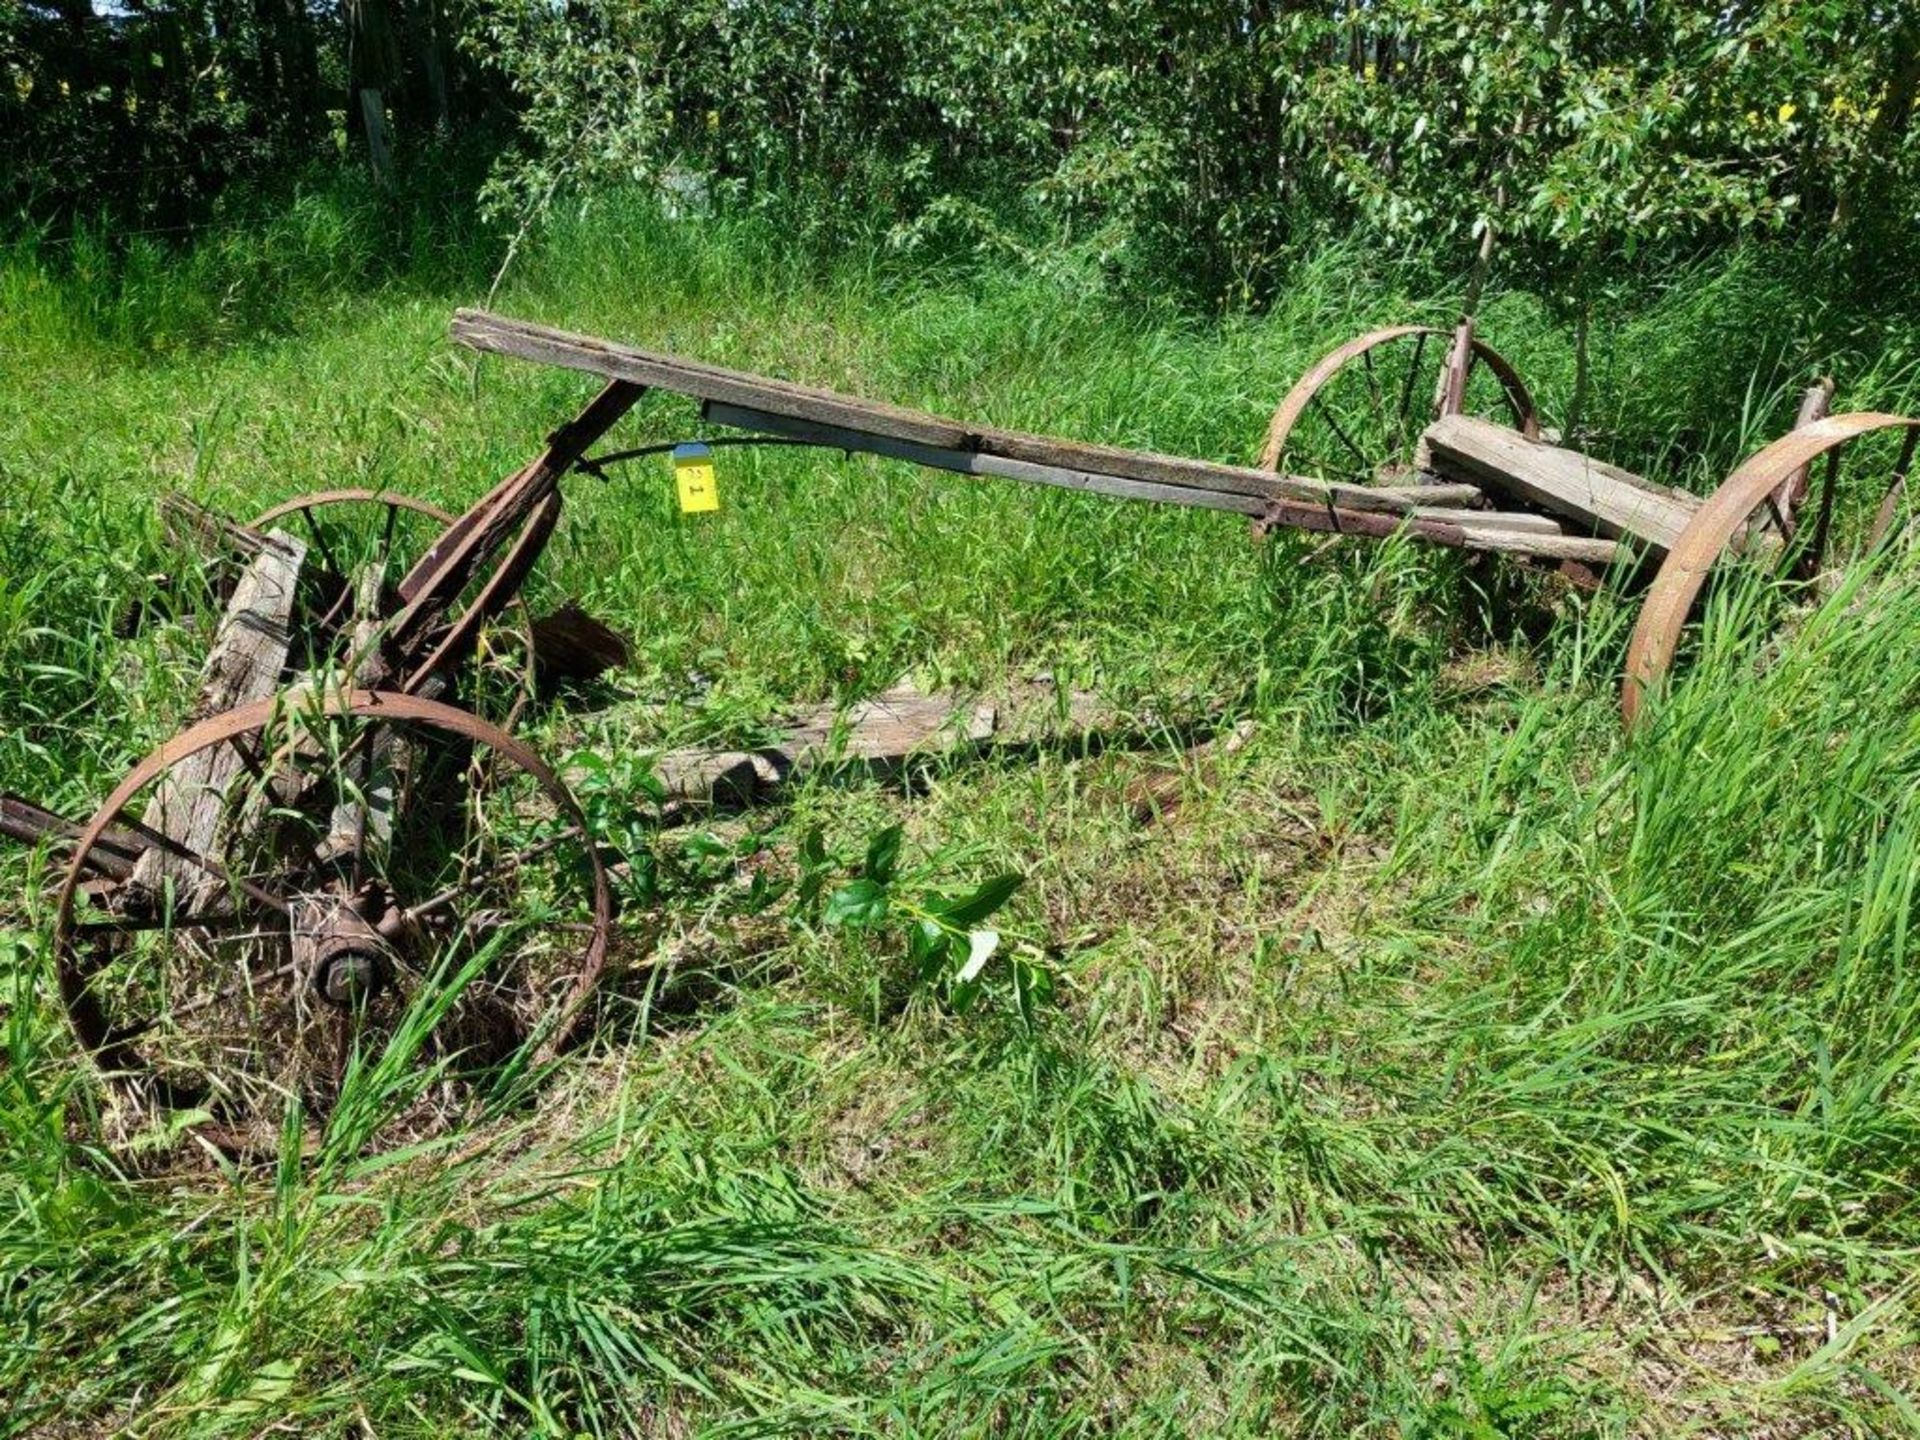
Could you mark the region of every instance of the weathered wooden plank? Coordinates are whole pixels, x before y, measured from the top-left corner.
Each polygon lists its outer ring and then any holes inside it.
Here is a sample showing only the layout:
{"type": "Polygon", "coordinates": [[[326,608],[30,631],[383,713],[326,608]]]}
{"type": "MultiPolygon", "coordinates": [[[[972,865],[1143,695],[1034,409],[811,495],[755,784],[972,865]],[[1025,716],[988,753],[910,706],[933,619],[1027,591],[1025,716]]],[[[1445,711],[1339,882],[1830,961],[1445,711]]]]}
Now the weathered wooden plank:
{"type": "Polygon", "coordinates": [[[1401,533],[1456,548],[1609,566],[1619,556],[1622,548],[1615,540],[1492,529],[1477,529],[1458,523],[1457,516],[1398,516],[1324,506],[1290,500],[1276,501],[1260,519],[1263,530],[1286,527],[1334,534],[1384,538],[1401,533]]]}
{"type": "MultiPolygon", "coordinates": [[[[1433,507],[1473,506],[1485,499],[1483,490],[1471,483],[1410,487],[1344,485],[1208,461],[1012,432],[988,431],[977,437],[983,455],[1007,462],[1070,469],[1146,483],[1244,495],[1306,499],[1327,498],[1350,508],[1403,511],[1413,505],[1433,507]]],[[[977,473],[1008,473],[984,467],[977,473]]]]}
{"type": "Polygon", "coordinates": [[[774,410],[797,417],[858,428],[869,433],[940,447],[968,448],[968,432],[953,422],[895,406],[854,399],[826,390],[803,386],[476,311],[458,310],[452,324],[453,339],[479,350],[550,364],[708,400],[774,410]]]}
{"type": "Polygon", "coordinates": [[[1697,498],[1650,483],[1626,471],[1575,451],[1530,440],[1508,427],[1467,415],[1447,415],[1434,422],[1423,434],[1428,467],[1447,479],[1467,481],[1539,506],[1606,537],[1633,537],[1663,552],[1672,547],[1700,504],[1697,498]]]}
{"type": "Polygon", "coordinates": [[[1407,488],[1328,487],[1317,482],[1244,467],[989,428],[973,428],[928,414],[471,310],[455,314],[451,333],[456,340],[483,351],[557,365],[679,393],[705,402],[706,414],[715,421],[795,438],[809,438],[851,451],[880,454],[961,473],[997,475],[1139,498],[1254,513],[1244,505],[1092,483],[1085,476],[1224,496],[1318,498],[1333,493],[1336,502],[1358,508],[1403,510],[1415,504],[1433,507],[1477,505],[1482,493],[1472,485],[1424,486],[1416,499],[1407,488]]]}
{"type": "MultiPolygon", "coordinates": [[[[272,529],[240,575],[202,674],[201,688],[191,719],[195,721],[271,695],[278,686],[291,649],[290,624],[300,569],[305,557],[305,543],[283,531],[272,529]]],[[[215,746],[181,761],[164,775],[142,818],[143,824],[179,843],[194,855],[213,859],[221,837],[216,834],[228,789],[244,763],[238,750],[230,744],[215,746]]],[[[150,889],[159,889],[168,878],[203,888],[219,885],[190,860],[154,846],[134,866],[133,881],[150,889]]]]}
{"type": "Polygon", "coordinates": [[[715,750],[696,747],[667,752],[656,761],[655,770],[671,803],[677,806],[737,808],[764,802],[807,773],[844,767],[885,777],[899,772],[918,758],[967,754],[989,744],[1024,744],[1061,731],[1088,733],[1112,718],[1093,696],[1074,691],[1065,695],[1048,682],[989,698],[944,692],[926,693],[906,684],[844,709],[833,705],[810,706],[788,716],[776,741],[753,751],[715,750]]]}
{"type": "Polygon", "coordinates": [[[1449,501],[1477,500],[1483,492],[1470,485],[1371,487],[1331,484],[1297,477],[1253,471],[1259,485],[1254,493],[1142,481],[1102,473],[1019,460],[983,452],[924,446],[763,411],[711,402],[703,406],[704,417],[717,424],[810,442],[855,453],[869,453],[955,473],[999,477],[1132,499],[1260,515],[1272,500],[1284,498],[1394,514],[1435,509],[1470,525],[1489,512],[1452,510],[1449,501]]]}
{"type": "Polygon", "coordinates": [[[1491,531],[1548,536],[1566,534],[1566,526],[1554,517],[1531,511],[1461,510],[1439,507],[1418,506],[1406,512],[1414,518],[1434,520],[1457,525],[1476,531],[1491,531]]]}
{"type": "Polygon", "coordinates": [[[837,763],[884,770],[904,764],[912,754],[979,745],[993,735],[997,716],[993,706],[963,701],[946,694],[926,695],[907,685],[842,710],[834,705],[811,707],[792,716],[776,741],[753,751],[717,751],[698,747],[666,752],[654,766],[669,799],[683,803],[737,807],[761,802],[800,773],[837,763]]]}

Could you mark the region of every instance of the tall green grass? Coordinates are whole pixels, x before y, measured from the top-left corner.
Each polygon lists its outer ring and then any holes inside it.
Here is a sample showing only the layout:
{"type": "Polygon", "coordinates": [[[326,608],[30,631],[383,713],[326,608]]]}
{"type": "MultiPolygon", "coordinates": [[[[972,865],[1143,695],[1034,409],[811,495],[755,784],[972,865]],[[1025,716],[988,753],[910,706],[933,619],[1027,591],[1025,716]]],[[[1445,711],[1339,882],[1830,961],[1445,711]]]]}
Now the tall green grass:
{"type": "MultiPolygon", "coordinates": [[[[723,455],[721,515],[678,518],[663,470],[568,482],[569,517],[535,581],[541,599],[575,593],[637,640],[632,673],[533,722],[549,754],[590,745],[623,776],[661,744],[748,737],[784,701],[857,698],[897,681],[989,687],[1045,671],[1145,718],[1215,713],[1253,726],[1238,752],[1188,759],[1170,733],[1103,752],[1072,742],[943,766],[913,795],[871,783],[810,786],[779,812],[653,840],[672,978],[619,986],[594,1040],[538,1085],[503,1088],[463,1131],[394,1155],[356,1146],[423,1083],[404,1046],[355,1072],[332,1137],[263,1171],[108,1148],[49,990],[38,860],[6,858],[0,1156],[0,1432],[661,1433],[1531,1435],[1907,1433],[1915,1421],[1916,986],[1909,946],[1916,883],[1920,573],[1896,555],[1778,637],[1726,593],[1655,723],[1623,740],[1614,698],[1630,605],[1569,597],[1408,545],[1251,544],[1238,522],[781,450],[723,455]],[[1056,998],[1029,1023],[999,985],[965,1015],[909,991],[892,941],[817,928],[797,910],[743,917],[742,826],[781,875],[810,826],[846,853],[896,819],[918,864],[954,882],[1013,868],[1029,878],[1002,920],[1007,948],[1057,973],[1056,998]],[[1136,782],[1180,775],[1178,808],[1142,821],[1136,782]]],[[[585,397],[579,378],[454,355],[443,324],[486,280],[314,281],[272,326],[223,321],[190,265],[154,264],[185,329],[28,252],[0,273],[0,782],[81,815],[187,706],[207,616],[150,515],[168,486],[238,511],[326,484],[381,484],[464,505],[585,397]],[[130,601],[151,612],[137,638],[112,638],[130,601]]],[[[1415,273],[1339,249],[1300,263],[1271,315],[1206,322],[1115,305],[1075,272],[915,271],[879,252],[825,265],[724,218],[674,224],[615,196],[546,235],[497,302],[507,311],[1005,424],[1236,460],[1252,456],[1271,405],[1315,356],[1366,324],[1448,316],[1452,298],[1415,273]]],[[[1596,319],[1595,449],[1699,488],[1789,421],[1800,383],[1831,366],[1846,408],[1920,409],[1909,338],[1805,305],[1779,260],[1755,251],[1677,278],[1596,319]]],[[[1572,339],[1532,297],[1499,293],[1482,324],[1557,413],[1572,387],[1572,339]]],[[[623,434],[676,439],[696,427],[687,407],[651,397],[623,434]]]]}

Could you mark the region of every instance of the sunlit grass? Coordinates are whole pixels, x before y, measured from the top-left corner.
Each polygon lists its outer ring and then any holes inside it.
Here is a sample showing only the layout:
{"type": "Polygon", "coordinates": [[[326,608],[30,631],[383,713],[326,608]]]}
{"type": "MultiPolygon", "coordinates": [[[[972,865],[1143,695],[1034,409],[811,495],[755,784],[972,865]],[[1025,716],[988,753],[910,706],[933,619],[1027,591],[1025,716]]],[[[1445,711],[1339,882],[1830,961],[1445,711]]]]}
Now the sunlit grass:
{"type": "MultiPolygon", "coordinates": [[[[1001,928],[1058,973],[1055,1003],[1029,1026],[1000,995],[964,1016],[902,991],[897,947],[772,916],[740,918],[733,872],[660,839],[673,983],[620,988],[594,1041],[541,1081],[482,1095],[470,1127],[395,1156],[357,1147],[424,1082],[405,1038],[356,1069],[333,1134],[259,1169],[107,1149],[46,974],[39,862],[7,853],[0,1146],[0,1433],[691,1433],[1520,1435],[1890,1433],[1912,1424],[1920,990],[1909,945],[1920,840],[1920,577],[1901,559],[1774,642],[1726,599],[1654,724],[1623,741],[1614,692],[1630,608],[1523,585],[1411,545],[1251,544],[1239,521],[780,450],[722,454],[720,516],[679,518],[664,465],[568,483],[569,516],[533,587],[543,601],[574,594],[635,638],[633,672],[532,722],[541,748],[632,758],[668,741],[748,735],[782,703],[1053,675],[1131,714],[1251,720],[1244,749],[1189,762],[1167,736],[1141,750],[1061,746],[940,768],[913,797],[872,783],[813,787],[758,824],[777,868],[812,824],[846,847],[901,819],[913,853],[956,875],[1026,873],[1001,928]],[[1142,821],[1130,783],[1178,772],[1178,810],[1142,821]]],[[[28,256],[0,279],[0,782],[79,816],[186,712],[205,618],[151,511],[168,487],[237,510],[326,485],[380,485],[464,506],[586,398],[582,379],[454,353],[444,322],[485,283],[401,278],[365,294],[321,276],[286,326],[226,324],[178,277],[92,299],[28,256]],[[150,611],[139,637],[113,638],[130,601],[150,611]],[[172,295],[164,331],[133,314],[172,295]]],[[[973,418],[1222,459],[1250,459],[1279,394],[1316,355],[1368,324],[1448,317],[1449,300],[1347,251],[1301,265],[1273,315],[1208,324],[1120,308],[1056,276],[903,274],[884,259],[821,271],[741,226],[674,227],[617,202],[552,236],[502,292],[503,310],[973,418]]],[[[1788,291],[1744,258],[1604,318],[1595,448],[1700,488],[1787,422],[1807,372],[1788,291]]],[[[1481,328],[1536,384],[1551,423],[1572,382],[1570,339],[1539,303],[1501,294],[1481,328]]],[[[1912,366],[1896,346],[1833,356],[1845,408],[1916,408],[1912,366]]],[[[619,432],[640,441],[692,434],[690,407],[656,396],[619,432]]]]}

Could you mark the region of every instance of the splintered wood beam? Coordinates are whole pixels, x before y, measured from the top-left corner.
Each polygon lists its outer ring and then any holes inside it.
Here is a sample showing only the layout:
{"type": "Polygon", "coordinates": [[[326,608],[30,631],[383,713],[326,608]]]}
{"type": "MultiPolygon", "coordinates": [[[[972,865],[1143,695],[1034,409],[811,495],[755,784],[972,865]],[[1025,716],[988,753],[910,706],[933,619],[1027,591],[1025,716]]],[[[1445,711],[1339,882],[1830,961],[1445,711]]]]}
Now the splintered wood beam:
{"type": "MultiPolygon", "coordinates": [[[[278,529],[267,531],[235,587],[202,674],[201,686],[191,719],[200,720],[270,696],[278,690],[292,645],[291,628],[298,578],[307,551],[304,542],[278,529]]],[[[167,771],[142,817],[143,824],[173,840],[192,857],[213,857],[220,846],[219,824],[227,806],[227,791],[245,763],[237,742],[197,751],[167,771]]],[[[154,845],[134,864],[133,882],[150,890],[158,891],[169,878],[198,887],[203,895],[220,886],[194,861],[154,845]]]]}
{"type": "Polygon", "coordinates": [[[1664,553],[1672,547],[1701,504],[1697,497],[1656,485],[1626,471],[1575,451],[1531,440],[1508,427],[1466,415],[1448,415],[1434,422],[1424,433],[1427,467],[1445,479],[1478,484],[1490,491],[1539,506],[1601,536],[1636,539],[1664,553]]]}
{"type": "Polygon", "coordinates": [[[1280,527],[1383,539],[1401,533],[1449,547],[1554,560],[1571,560],[1590,565],[1608,566],[1621,556],[1623,546],[1609,539],[1473,527],[1460,522],[1469,515],[1444,512],[1438,515],[1403,516],[1336,508],[1290,500],[1276,501],[1259,520],[1260,534],[1280,527]]]}
{"type": "Polygon", "coordinates": [[[775,409],[795,417],[857,427],[873,434],[940,447],[963,447],[968,433],[955,423],[910,410],[595,338],[469,309],[457,310],[451,325],[452,339],[478,350],[567,368],[706,400],[775,409]]]}
{"type": "Polygon", "coordinates": [[[892,456],[935,468],[1086,489],[1129,498],[1256,513],[1246,500],[1327,499],[1350,507],[1404,512],[1411,507],[1476,506],[1483,498],[1479,488],[1466,484],[1406,488],[1331,486],[1251,468],[957,423],[937,416],[475,311],[460,310],[452,322],[453,339],[482,351],[550,364],[685,395],[700,401],[714,421],[854,451],[892,456]]]}
{"type": "MultiPolygon", "coordinates": [[[[1288,499],[1391,514],[1441,512],[1463,524],[1475,524],[1484,518],[1499,528],[1511,518],[1493,520],[1494,512],[1454,510],[1447,502],[1463,503],[1480,498],[1482,492],[1470,485],[1371,487],[1323,483],[1311,479],[1251,471],[1243,472],[1250,480],[1235,476],[1232,489],[1145,481],[1102,472],[1015,459],[983,451],[924,446],[789,417],[772,412],[709,402],[703,406],[704,417],[713,423],[847,451],[905,460],[931,469],[1088,491],[1119,498],[1261,515],[1273,500],[1288,499]]],[[[1550,519],[1520,522],[1559,529],[1550,519]]]]}
{"type": "MultiPolygon", "coordinates": [[[[784,716],[772,741],[751,752],[692,748],[664,752],[653,764],[673,816],[685,807],[737,809],[765,802],[812,773],[856,774],[883,779],[909,774],[918,764],[937,764],[998,746],[1015,747],[1097,736],[1119,723],[1117,714],[1088,692],[1062,690],[1050,681],[1038,681],[989,696],[943,691],[926,693],[907,683],[845,708],[830,704],[802,708],[784,716]]],[[[1165,733],[1159,725],[1142,725],[1157,735],[1165,733]]]]}

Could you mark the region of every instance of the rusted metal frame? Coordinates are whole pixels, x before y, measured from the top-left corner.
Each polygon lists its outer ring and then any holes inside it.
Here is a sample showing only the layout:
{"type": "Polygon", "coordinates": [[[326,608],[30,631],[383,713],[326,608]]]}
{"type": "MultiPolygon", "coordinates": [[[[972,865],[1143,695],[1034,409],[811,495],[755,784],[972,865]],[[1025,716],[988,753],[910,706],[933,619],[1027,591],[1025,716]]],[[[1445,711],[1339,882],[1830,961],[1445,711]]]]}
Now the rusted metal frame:
{"type": "Polygon", "coordinates": [[[645,387],[627,380],[612,380],[575,418],[552,433],[543,454],[504,481],[449,528],[399,583],[403,606],[384,629],[381,656],[362,658],[356,682],[375,684],[403,674],[407,689],[417,690],[428,676],[423,666],[408,662],[429,633],[503,544],[513,544],[510,560],[516,568],[515,587],[489,584],[455,621],[431,654],[433,666],[444,666],[457,659],[482,626],[504,606],[550,536],[556,519],[559,482],[589,448],[638,401],[645,387]]]}
{"type": "Polygon", "coordinates": [[[670,454],[686,443],[695,443],[711,448],[769,448],[842,449],[832,442],[791,437],[753,434],[737,436],[707,436],[691,441],[667,441],[619,450],[592,456],[584,456],[576,462],[575,468],[603,480],[608,479],[604,472],[607,467],[639,459],[670,454]]]}
{"type": "Polygon", "coordinates": [[[517,539],[471,603],[425,660],[410,668],[397,687],[408,693],[415,693],[445,673],[463,655],[485,623],[518,598],[519,591],[558,524],[562,503],[557,484],[526,520],[517,539]]]}
{"type": "MultiPolygon", "coordinates": [[[[1707,499],[1670,551],[1650,587],[1629,643],[1621,699],[1623,720],[1630,728],[1640,718],[1646,695],[1667,674],[1692,607],[1719,557],[1745,532],[1756,510],[1771,504],[1781,488],[1821,457],[1864,435],[1891,428],[1920,429],[1920,420],[1882,413],[1864,412],[1826,418],[1792,431],[1751,456],[1707,499]]],[[[1904,482],[1904,473],[1896,473],[1888,494],[1893,495],[1904,482]]]]}
{"type": "Polygon", "coordinates": [[[400,595],[410,609],[424,601],[450,602],[471,579],[471,563],[477,555],[483,559],[501,543],[505,533],[519,526],[597,439],[615,424],[646,391],[642,385],[619,379],[609,381],[579,414],[550,434],[542,454],[510,476],[455,521],[399,583],[400,595]]]}

